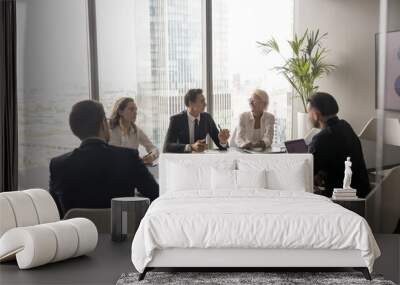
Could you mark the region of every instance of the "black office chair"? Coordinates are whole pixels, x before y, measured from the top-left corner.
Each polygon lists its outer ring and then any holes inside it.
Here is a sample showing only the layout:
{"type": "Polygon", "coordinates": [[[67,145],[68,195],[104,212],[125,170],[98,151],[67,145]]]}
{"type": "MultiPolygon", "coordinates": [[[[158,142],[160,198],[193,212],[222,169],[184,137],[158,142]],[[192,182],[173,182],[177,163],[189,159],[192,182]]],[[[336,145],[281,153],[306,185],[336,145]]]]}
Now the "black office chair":
{"type": "Polygon", "coordinates": [[[68,219],[80,217],[89,219],[90,220],[95,224],[99,233],[111,233],[111,208],[90,209],[86,208],[73,208],[75,209],[71,209],[65,214],[64,219],[68,219]]]}

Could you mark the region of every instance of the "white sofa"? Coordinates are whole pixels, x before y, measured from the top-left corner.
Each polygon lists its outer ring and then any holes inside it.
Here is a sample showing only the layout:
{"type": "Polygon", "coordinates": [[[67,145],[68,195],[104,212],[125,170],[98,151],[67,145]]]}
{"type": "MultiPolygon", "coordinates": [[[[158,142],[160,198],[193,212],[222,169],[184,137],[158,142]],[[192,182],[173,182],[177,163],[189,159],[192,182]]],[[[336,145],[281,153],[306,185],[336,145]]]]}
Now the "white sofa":
{"type": "Polygon", "coordinates": [[[95,249],[98,239],[98,233],[96,227],[90,220],[82,218],[78,218],[60,221],[59,214],[55,203],[52,197],[46,190],[40,189],[29,189],[31,190],[7,192],[0,193],[0,262],[16,259],[20,269],[27,269],[62,260],[83,255],[95,249]]]}

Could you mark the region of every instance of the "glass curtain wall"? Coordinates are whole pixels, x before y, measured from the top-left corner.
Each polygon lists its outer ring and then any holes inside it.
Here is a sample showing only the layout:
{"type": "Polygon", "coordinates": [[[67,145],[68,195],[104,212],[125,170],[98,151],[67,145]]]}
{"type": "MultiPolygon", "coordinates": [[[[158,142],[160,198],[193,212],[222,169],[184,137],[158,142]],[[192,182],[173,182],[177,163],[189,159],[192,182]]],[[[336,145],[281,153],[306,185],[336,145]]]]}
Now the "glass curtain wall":
{"type": "Polygon", "coordinates": [[[70,130],[68,122],[68,116],[73,104],[84,99],[89,99],[89,83],[87,29],[87,12],[86,1],[78,0],[17,0],[17,76],[18,116],[18,134],[19,146],[18,150],[19,162],[19,189],[37,187],[48,188],[49,174],[49,162],[51,158],[71,150],[79,145],[78,139],[74,137],[70,130]]]}

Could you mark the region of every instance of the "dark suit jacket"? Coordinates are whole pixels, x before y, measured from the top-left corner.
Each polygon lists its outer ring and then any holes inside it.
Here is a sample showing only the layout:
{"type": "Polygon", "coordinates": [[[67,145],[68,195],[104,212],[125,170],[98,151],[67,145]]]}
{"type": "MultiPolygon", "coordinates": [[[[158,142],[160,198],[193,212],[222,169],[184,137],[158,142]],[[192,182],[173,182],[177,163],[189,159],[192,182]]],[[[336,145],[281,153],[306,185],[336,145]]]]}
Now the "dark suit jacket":
{"type": "Polygon", "coordinates": [[[71,208],[110,208],[111,204],[111,199],[115,197],[134,196],[134,189],[136,188],[145,196],[153,200],[157,198],[159,194],[159,186],[139,157],[137,150],[112,146],[101,140],[93,137],[82,142],[80,147],[71,152],[52,159],[50,163],[50,193],[54,198],[62,216],[71,208]]]}
{"type": "Polygon", "coordinates": [[[309,147],[309,152],[313,154],[314,158],[314,174],[323,174],[325,177],[325,186],[330,196],[334,188],[342,188],[343,184],[345,164],[344,163],[347,157],[351,157],[353,173],[351,187],[357,189],[357,196],[364,197],[370,192],[370,186],[366,167],[359,138],[355,133],[350,125],[344,120],[340,120],[336,117],[328,120],[326,127],[321,132],[314,136],[309,147]]]}
{"type": "MultiPolygon", "coordinates": [[[[184,111],[180,113],[172,116],[171,115],[170,122],[165,141],[163,151],[166,152],[179,153],[183,153],[186,145],[190,143],[189,130],[187,111],[184,111]]],[[[218,148],[222,150],[227,149],[220,145],[218,136],[219,132],[213,119],[210,114],[204,112],[200,114],[199,128],[199,132],[201,139],[205,139],[208,133],[218,148]]]]}

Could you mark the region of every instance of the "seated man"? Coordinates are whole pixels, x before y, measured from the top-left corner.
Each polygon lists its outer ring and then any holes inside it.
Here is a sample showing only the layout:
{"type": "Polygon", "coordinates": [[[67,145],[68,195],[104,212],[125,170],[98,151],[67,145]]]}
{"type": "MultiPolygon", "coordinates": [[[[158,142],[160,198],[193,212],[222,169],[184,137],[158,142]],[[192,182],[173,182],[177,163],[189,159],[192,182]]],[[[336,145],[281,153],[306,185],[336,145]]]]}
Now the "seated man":
{"type": "Polygon", "coordinates": [[[109,136],[109,128],[103,107],[100,103],[86,99],[74,105],[70,114],[69,121],[72,132],[82,141],[81,145],[73,151],[52,159],[50,163],[50,193],[54,198],[62,216],[71,208],[109,208],[111,204],[111,199],[115,197],[134,196],[135,188],[141,193],[152,200],[156,199],[159,194],[159,186],[140,158],[136,150],[108,145],[109,136]]]}
{"type": "Polygon", "coordinates": [[[206,139],[208,133],[219,149],[224,150],[228,147],[229,131],[225,129],[219,132],[213,119],[208,113],[204,112],[206,106],[205,99],[201,89],[190,89],[185,96],[184,100],[187,110],[175,115],[170,118],[170,122],[164,145],[164,152],[182,153],[187,152],[202,152],[207,148],[206,139]]]}
{"type": "Polygon", "coordinates": [[[337,116],[339,109],[338,105],[334,97],[327,93],[317,92],[308,99],[308,111],[309,117],[314,127],[322,129],[312,140],[309,146],[309,152],[313,154],[314,158],[314,179],[316,186],[325,186],[324,194],[330,197],[334,188],[343,188],[344,170],[345,170],[344,163],[347,157],[350,157],[352,162],[352,171],[353,173],[351,187],[357,189],[357,193],[358,197],[364,197],[369,193],[370,189],[369,181],[360,141],[350,125],[344,120],[340,120],[337,116]]]}

